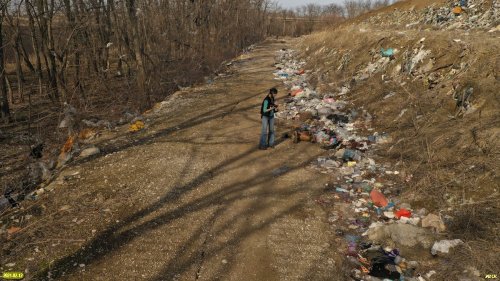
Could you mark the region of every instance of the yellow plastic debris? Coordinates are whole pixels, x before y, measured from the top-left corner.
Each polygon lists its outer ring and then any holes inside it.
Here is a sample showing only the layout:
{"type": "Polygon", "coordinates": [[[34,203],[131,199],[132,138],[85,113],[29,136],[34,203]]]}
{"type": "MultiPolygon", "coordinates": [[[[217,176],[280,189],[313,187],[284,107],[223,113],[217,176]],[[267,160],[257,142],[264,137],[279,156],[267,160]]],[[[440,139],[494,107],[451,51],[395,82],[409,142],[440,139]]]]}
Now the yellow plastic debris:
{"type": "Polygon", "coordinates": [[[347,163],[348,167],[355,167],[357,163],[358,162],[352,161],[350,161],[347,163]]]}
{"type": "Polygon", "coordinates": [[[456,15],[460,15],[463,11],[461,7],[460,6],[456,6],[458,7],[453,8],[452,12],[456,15]]]}
{"type": "Polygon", "coordinates": [[[129,132],[137,132],[143,129],[144,129],[145,125],[143,121],[136,121],[134,124],[130,125],[129,130],[129,132]]]}

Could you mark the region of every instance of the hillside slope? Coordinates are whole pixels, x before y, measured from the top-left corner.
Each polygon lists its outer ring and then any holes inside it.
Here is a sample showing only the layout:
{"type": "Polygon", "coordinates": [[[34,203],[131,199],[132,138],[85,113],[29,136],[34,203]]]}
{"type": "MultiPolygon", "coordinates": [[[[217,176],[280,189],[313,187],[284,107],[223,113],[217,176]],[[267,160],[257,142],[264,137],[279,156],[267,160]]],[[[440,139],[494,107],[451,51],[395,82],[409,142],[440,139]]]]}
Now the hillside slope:
{"type": "Polygon", "coordinates": [[[482,23],[454,16],[446,21],[422,23],[428,15],[428,5],[449,13],[449,1],[410,0],[360,17],[338,27],[295,40],[268,40],[225,65],[227,70],[205,84],[181,90],[128,124],[111,129],[81,130],[94,134],[81,140],[77,149],[67,143],[75,158],[61,167],[57,174],[15,207],[0,213],[0,271],[24,271],[27,280],[318,280],[358,281],[403,280],[407,281],[482,280],[489,274],[498,274],[500,250],[499,142],[500,124],[499,108],[500,33],[497,28],[498,2],[482,1],[476,12],[482,23]],[[263,151],[257,147],[261,123],[259,106],[271,87],[279,88],[276,148],[263,151]]]}
{"type": "MultiPolygon", "coordinates": [[[[317,91],[347,102],[352,109],[362,108],[373,116],[373,126],[378,133],[386,132],[392,141],[376,150],[380,160],[395,163],[403,176],[398,184],[402,189],[401,200],[409,202],[414,209],[424,208],[445,218],[447,229],[445,237],[463,239],[468,246],[448,258],[445,264],[438,260],[430,260],[428,266],[440,272],[431,280],[458,280],[463,277],[463,272],[475,267],[481,274],[494,273],[500,266],[496,257],[500,256],[499,232],[500,203],[498,170],[500,142],[499,90],[500,86],[500,31],[494,27],[498,25],[498,3],[489,1],[469,1],[469,12],[473,10],[482,21],[472,21],[468,18],[452,18],[446,23],[432,23],[435,14],[429,15],[429,6],[413,1],[404,1],[391,7],[365,15],[338,28],[314,34],[303,39],[300,45],[302,59],[306,61],[311,83],[317,91]],[[393,55],[384,57],[381,50],[392,49],[393,55]],[[429,24],[419,22],[430,18],[429,24]]],[[[443,7],[433,3],[434,10],[451,10],[447,1],[443,7]]]]}

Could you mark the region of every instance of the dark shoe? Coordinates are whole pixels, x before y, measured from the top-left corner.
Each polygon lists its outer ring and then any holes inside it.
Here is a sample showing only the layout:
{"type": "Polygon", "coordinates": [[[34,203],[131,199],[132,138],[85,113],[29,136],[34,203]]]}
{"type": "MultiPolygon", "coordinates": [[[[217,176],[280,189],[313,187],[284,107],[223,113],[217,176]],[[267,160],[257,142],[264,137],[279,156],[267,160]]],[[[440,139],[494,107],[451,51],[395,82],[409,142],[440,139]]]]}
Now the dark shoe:
{"type": "Polygon", "coordinates": [[[267,150],[267,147],[265,147],[259,146],[259,149],[262,150],[267,150]]]}
{"type": "Polygon", "coordinates": [[[275,149],[275,148],[274,144],[273,146],[269,146],[270,149],[275,149]]]}

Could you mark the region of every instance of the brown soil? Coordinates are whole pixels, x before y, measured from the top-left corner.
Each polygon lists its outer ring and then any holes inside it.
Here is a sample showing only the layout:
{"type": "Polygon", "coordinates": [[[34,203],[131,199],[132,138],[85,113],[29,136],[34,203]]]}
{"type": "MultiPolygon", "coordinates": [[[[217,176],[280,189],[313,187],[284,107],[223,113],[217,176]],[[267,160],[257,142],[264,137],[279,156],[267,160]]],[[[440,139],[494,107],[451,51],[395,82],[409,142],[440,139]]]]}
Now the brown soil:
{"type": "Polygon", "coordinates": [[[323,152],[318,146],[307,144],[294,144],[290,141],[283,141],[273,150],[261,151],[257,149],[260,126],[258,111],[261,100],[271,86],[282,87],[272,76],[275,51],[288,45],[268,41],[249,55],[238,59],[233,66],[235,73],[232,77],[217,80],[213,85],[192,89],[176,94],[160,114],[150,116],[145,130],[132,136],[124,127],[117,133],[105,133],[96,143],[104,152],[90,160],[80,160],[65,169],[49,187],[54,189],[33,202],[24,201],[20,210],[11,211],[2,218],[3,224],[19,226],[23,229],[8,238],[2,237],[1,264],[16,262],[14,269],[28,271],[27,280],[313,280],[331,280],[336,274],[336,245],[332,243],[332,234],[323,211],[315,201],[328,181],[328,176],[310,172],[306,166],[323,152]]]}

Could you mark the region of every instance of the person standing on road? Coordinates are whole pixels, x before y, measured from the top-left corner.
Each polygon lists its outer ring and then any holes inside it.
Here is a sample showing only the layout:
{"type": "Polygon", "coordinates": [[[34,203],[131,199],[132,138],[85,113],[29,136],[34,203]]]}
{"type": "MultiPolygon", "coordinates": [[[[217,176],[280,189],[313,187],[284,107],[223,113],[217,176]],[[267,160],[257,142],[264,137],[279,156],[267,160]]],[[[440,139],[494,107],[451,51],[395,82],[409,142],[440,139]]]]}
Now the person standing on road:
{"type": "Polygon", "coordinates": [[[271,88],[268,95],[264,99],[261,106],[261,110],[262,128],[259,149],[265,150],[269,147],[274,148],[275,131],[274,128],[274,115],[278,107],[275,103],[275,95],[277,95],[278,91],[276,88],[271,88]]]}

